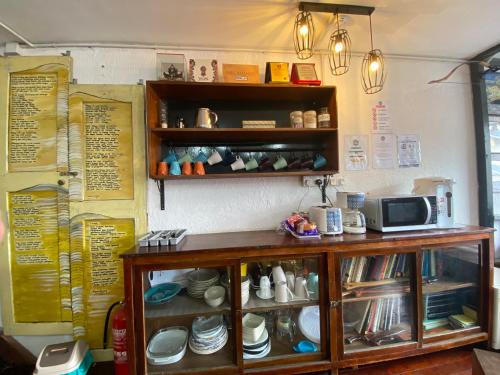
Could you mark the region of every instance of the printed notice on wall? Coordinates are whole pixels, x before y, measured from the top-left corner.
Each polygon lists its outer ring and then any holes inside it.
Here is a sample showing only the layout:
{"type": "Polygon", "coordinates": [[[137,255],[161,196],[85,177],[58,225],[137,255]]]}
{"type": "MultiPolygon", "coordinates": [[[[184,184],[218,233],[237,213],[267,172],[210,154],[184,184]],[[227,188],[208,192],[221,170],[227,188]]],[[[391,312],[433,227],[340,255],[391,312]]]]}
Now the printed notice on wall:
{"type": "Polygon", "coordinates": [[[345,170],[363,170],[368,168],[368,136],[364,135],[347,135],[344,139],[344,154],[345,170]]]}
{"type": "Polygon", "coordinates": [[[372,134],[372,164],[373,168],[380,169],[389,169],[394,167],[395,156],[394,153],[394,138],[393,134],[372,134]]]}
{"type": "Polygon", "coordinates": [[[134,246],[135,238],[134,219],[87,219],[79,223],[72,224],[72,241],[74,233],[84,237],[75,238],[77,244],[81,244],[80,249],[76,245],[73,256],[76,260],[72,266],[72,272],[74,276],[72,281],[73,295],[73,321],[75,338],[84,338],[92,348],[102,348],[102,335],[107,311],[114,302],[122,300],[124,295],[123,284],[123,266],[119,255],[134,246]]]}
{"type": "Polygon", "coordinates": [[[382,132],[385,133],[392,133],[392,128],[390,124],[390,120],[388,107],[387,103],[381,102],[383,101],[379,101],[371,108],[371,122],[372,126],[371,127],[372,133],[382,132]]]}
{"type": "Polygon", "coordinates": [[[52,170],[56,168],[57,156],[56,142],[57,122],[56,112],[57,108],[57,87],[58,83],[57,74],[53,73],[10,73],[9,109],[9,171],[31,171],[52,170]]]}
{"type": "Polygon", "coordinates": [[[133,171],[132,114],[131,103],[115,102],[83,102],[84,174],[84,200],[133,199],[133,171]]]}
{"type": "Polygon", "coordinates": [[[398,135],[398,157],[399,167],[403,168],[410,167],[419,167],[421,163],[420,139],[418,135],[398,135]]]}
{"type": "Polygon", "coordinates": [[[61,321],[61,309],[59,245],[58,204],[58,190],[41,190],[39,191],[30,191],[12,192],[8,194],[9,202],[10,251],[14,312],[16,322],[54,322],[61,321]]]}

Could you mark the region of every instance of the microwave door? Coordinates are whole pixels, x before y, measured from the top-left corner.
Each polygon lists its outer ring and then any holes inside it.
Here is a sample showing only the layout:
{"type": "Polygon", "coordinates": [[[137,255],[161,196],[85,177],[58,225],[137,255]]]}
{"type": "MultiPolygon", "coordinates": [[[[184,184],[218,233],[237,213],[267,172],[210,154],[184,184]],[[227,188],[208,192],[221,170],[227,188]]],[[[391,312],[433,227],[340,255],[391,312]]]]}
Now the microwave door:
{"type": "Polygon", "coordinates": [[[398,198],[394,199],[392,198],[382,199],[383,223],[383,227],[399,227],[419,225],[423,225],[429,223],[431,219],[431,206],[429,200],[425,197],[408,197],[406,198],[398,198]]]}

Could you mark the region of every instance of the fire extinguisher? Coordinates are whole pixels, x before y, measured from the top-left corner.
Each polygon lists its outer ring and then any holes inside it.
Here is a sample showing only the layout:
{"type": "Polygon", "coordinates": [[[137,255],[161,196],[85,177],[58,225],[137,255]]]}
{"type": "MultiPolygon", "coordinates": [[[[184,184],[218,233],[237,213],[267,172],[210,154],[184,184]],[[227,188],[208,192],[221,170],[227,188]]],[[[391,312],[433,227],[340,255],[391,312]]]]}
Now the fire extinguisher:
{"type": "Polygon", "coordinates": [[[104,349],[107,345],[107,330],[109,322],[109,318],[112,311],[115,306],[120,305],[113,316],[112,323],[112,336],[113,344],[114,366],[114,373],[117,375],[129,375],[129,372],[127,356],[127,349],[126,330],[127,326],[125,306],[124,302],[119,301],[112,304],[107,313],[104,331],[104,349]]]}

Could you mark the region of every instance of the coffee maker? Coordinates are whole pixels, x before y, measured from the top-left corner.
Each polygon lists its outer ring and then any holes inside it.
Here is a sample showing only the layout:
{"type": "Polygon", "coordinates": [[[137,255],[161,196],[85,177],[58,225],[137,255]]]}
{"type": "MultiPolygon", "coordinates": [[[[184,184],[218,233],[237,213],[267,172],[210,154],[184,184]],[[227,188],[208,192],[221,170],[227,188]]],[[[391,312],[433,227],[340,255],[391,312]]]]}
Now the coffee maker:
{"type": "Polygon", "coordinates": [[[358,234],[366,233],[366,227],[365,216],[359,209],[364,208],[365,194],[361,192],[337,192],[337,206],[341,208],[342,212],[342,219],[343,229],[345,233],[358,234]]]}
{"type": "Polygon", "coordinates": [[[419,195],[435,195],[437,203],[437,228],[451,228],[455,226],[454,219],[453,194],[452,187],[455,183],[454,179],[441,177],[428,177],[424,178],[419,178],[414,180],[414,187],[412,193],[419,195]]]}

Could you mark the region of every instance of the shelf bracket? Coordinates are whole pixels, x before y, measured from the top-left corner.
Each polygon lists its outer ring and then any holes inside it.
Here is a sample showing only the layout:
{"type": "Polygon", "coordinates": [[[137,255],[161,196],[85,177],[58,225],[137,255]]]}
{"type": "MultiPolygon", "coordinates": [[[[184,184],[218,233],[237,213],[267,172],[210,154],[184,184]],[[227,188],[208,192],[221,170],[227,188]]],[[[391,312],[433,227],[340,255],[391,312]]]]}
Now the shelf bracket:
{"type": "Polygon", "coordinates": [[[165,203],[164,186],[164,181],[162,178],[160,181],[159,179],[159,183],[160,201],[160,208],[162,211],[165,210],[165,203]]]}

